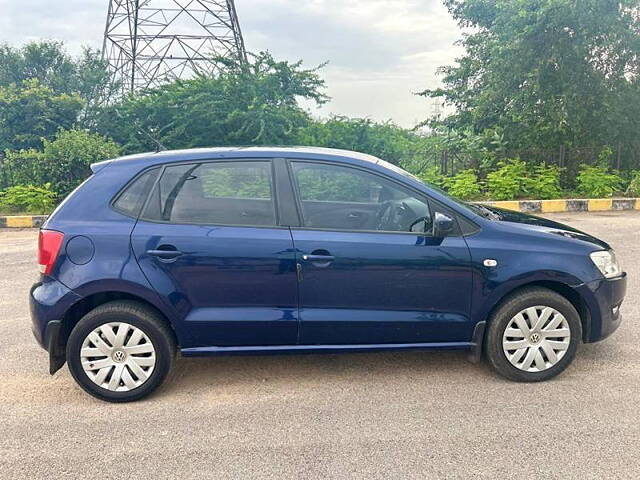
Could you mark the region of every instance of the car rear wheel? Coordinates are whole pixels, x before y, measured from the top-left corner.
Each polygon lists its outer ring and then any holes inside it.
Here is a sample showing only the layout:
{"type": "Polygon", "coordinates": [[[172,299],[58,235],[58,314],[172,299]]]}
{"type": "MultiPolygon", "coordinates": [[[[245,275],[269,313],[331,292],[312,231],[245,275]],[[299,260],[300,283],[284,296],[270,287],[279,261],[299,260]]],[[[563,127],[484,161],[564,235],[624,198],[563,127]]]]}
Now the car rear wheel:
{"type": "Polygon", "coordinates": [[[581,323],[577,311],[567,299],[555,292],[542,288],[526,288],[508,298],[495,312],[491,317],[486,338],[486,353],[491,364],[498,373],[512,380],[527,382],[543,381],[554,377],[563,371],[573,360],[581,337],[581,323]]]}
{"type": "Polygon", "coordinates": [[[137,400],[151,393],[162,383],[171,368],[175,354],[175,342],[171,332],[162,318],[154,310],[134,301],[113,301],[100,306],[86,314],[73,329],[67,343],[67,360],[71,373],[78,384],[86,391],[97,398],[112,402],[124,402],[137,400]]]}

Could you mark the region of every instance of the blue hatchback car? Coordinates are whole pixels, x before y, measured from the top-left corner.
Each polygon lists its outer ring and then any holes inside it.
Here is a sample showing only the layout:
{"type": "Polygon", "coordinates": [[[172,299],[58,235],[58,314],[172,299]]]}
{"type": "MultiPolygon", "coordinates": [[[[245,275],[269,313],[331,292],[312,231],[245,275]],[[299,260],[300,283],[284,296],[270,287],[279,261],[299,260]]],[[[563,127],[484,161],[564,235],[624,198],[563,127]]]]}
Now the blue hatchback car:
{"type": "Polygon", "coordinates": [[[141,154],[93,164],[93,175],[66,198],[41,228],[39,243],[40,280],[30,290],[34,336],[49,353],[52,374],[66,363],[81,388],[103,400],[118,402],[140,399],[158,387],[169,372],[177,350],[184,356],[264,353],[378,351],[396,349],[466,349],[474,362],[484,354],[498,373],[515,381],[540,381],[556,376],[573,360],[579,343],[600,341],[618,328],[627,279],[610,247],[603,241],[550,220],[514,212],[458,202],[397,167],[371,156],[349,151],[313,148],[219,148],[141,154]]]}

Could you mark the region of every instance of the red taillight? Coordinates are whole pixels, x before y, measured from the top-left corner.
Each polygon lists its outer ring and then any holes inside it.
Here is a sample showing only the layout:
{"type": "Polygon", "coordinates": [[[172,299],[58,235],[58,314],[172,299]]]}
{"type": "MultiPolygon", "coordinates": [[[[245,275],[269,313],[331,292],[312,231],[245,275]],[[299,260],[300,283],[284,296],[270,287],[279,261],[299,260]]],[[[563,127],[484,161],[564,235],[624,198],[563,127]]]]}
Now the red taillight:
{"type": "Polygon", "coordinates": [[[60,232],[49,230],[40,230],[39,234],[38,251],[38,262],[40,266],[41,273],[45,275],[49,275],[54,267],[57,258],[64,238],[64,234],[60,232]]]}

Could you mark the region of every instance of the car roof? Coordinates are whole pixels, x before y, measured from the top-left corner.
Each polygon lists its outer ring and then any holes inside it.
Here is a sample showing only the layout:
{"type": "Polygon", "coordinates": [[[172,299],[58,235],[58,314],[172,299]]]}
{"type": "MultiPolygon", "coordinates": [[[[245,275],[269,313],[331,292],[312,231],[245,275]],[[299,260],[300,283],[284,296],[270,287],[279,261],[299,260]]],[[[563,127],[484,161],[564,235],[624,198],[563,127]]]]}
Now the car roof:
{"type": "Polygon", "coordinates": [[[366,162],[372,164],[387,163],[374,156],[358,152],[346,150],[320,147],[296,146],[275,146],[271,147],[224,147],[202,148],[149,152],[125,156],[92,164],[92,170],[96,171],[110,163],[119,164],[141,164],[149,166],[171,162],[223,158],[231,160],[253,158],[272,158],[276,157],[289,158],[324,159],[339,158],[366,162]]]}

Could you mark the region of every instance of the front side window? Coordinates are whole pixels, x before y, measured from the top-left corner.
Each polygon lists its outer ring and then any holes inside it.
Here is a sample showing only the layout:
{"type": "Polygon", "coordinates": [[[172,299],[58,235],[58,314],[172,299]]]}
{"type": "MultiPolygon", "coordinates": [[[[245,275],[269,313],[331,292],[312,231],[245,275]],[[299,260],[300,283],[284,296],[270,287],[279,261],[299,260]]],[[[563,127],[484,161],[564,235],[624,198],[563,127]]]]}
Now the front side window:
{"type": "Polygon", "coordinates": [[[427,202],[396,183],[358,169],[341,166],[316,163],[293,162],[292,167],[302,209],[304,227],[327,229],[402,232],[420,231],[428,233],[431,229],[431,213],[427,202]]]}
{"type": "Polygon", "coordinates": [[[267,226],[277,224],[273,199],[271,162],[235,162],[224,162],[186,164],[167,167],[153,192],[143,215],[145,219],[175,223],[192,224],[210,224],[267,226]]]}

